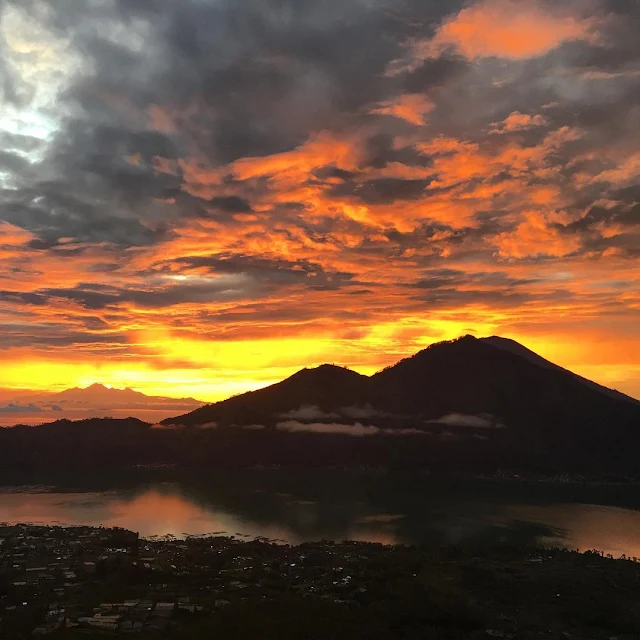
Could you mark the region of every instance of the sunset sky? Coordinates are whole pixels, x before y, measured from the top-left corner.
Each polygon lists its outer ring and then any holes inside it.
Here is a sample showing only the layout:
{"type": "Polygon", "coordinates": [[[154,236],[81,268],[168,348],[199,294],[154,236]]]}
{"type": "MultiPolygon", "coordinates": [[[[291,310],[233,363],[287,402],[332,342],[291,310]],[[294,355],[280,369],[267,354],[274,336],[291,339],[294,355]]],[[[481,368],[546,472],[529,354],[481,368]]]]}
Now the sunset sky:
{"type": "Polygon", "coordinates": [[[6,0],[0,4],[0,347],[0,387],[57,390],[99,382],[151,394],[215,400],[276,381],[303,367],[331,361],[369,374],[433,342],[466,334],[508,336],[573,371],[640,398],[640,3],[628,0],[147,0],[6,0]]]}

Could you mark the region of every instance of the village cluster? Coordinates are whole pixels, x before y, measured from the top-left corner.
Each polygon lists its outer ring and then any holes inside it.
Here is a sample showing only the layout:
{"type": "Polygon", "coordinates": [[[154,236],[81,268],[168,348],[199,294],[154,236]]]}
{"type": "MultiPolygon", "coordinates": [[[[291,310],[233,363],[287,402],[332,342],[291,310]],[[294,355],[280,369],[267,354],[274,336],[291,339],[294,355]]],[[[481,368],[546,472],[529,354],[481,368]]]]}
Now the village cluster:
{"type": "Polygon", "coordinates": [[[63,628],[94,628],[117,633],[161,632],[194,616],[206,615],[239,599],[258,598],[271,591],[291,591],[298,595],[312,595],[338,602],[346,602],[366,592],[366,586],[353,580],[359,558],[365,560],[356,542],[347,551],[327,541],[295,547],[275,544],[263,539],[242,542],[236,538],[222,536],[181,539],[169,537],[147,541],[126,530],[83,527],[65,528],[22,524],[0,527],[0,637],[19,637],[26,634],[46,635],[63,628]]]}

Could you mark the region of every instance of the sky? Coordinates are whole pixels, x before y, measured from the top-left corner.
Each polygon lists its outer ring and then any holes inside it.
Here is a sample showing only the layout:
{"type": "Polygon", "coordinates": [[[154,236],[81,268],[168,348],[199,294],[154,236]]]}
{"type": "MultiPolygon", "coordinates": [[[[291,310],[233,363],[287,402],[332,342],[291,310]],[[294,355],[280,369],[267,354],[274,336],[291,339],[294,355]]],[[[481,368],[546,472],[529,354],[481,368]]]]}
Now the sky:
{"type": "Polygon", "coordinates": [[[1,0],[0,11],[0,387],[54,390],[100,382],[157,395],[215,400],[272,383],[302,367],[331,362],[369,374],[432,343],[466,334],[509,336],[572,371],[640,398],[640,13],[636,0],[165,0],[1,0]]]}

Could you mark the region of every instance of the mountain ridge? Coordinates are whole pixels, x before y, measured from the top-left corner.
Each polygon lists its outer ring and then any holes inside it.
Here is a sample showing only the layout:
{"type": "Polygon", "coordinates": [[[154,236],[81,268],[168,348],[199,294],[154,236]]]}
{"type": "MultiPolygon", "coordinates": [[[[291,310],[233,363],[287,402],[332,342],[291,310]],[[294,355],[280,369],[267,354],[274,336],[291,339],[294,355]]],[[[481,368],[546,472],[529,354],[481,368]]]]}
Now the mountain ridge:
{"type": "Polygon", "coordinates": [[[149,396],[129,388],[125,389],[110,388],[96,383],[84,388],[76,387],[57,392],[43,392],[24,390],[0,390],[0,425],[10,426],[19,422],[23,424],[41,424],[61,418],[77,419],[136,415],[141,418],[155,422],[182,411],[192,411],[205,403],[192,398],[171,398],[160,396],[149,396]]]}
{"type": "Polygon", "coordinates": [[[162,396],[148,395],[130,388],[129,387],[122,389],[110,387],[100,383],[94,383],[86,387],[75,387],[51,394],[42,394],[45,396],[53,396],[58,399],[78,400],[99,398],[108,400],[112,399],[124,402],[128,400],[133,400],[146,401],[144,400],[183,402],[192,402],[196,403],[201,401],[191,397],[173,398],[162,396]]]}
{"type": "Polygon", "coordinates": [[[342,415],[341,409],[369,404],[377,414],[398,415],[433,420],[450,413],[473,415],[492,415],[503,421],[509,418],[513,424],[532,421],[519,415],[524,411],[539,415],[537,419],[554,422],[554,413],[560,419],[571,422],[573,414],[586,423],[594,422],[582,405],[587,406],[600,418],[610,412],[617,417],[625,413],[627,405],[640,410],[640,401],[592,382],[544,359],[517,342],[497,336],[482,338],[466,335],[454,340],[436,343],[370,376],[365,376],[347,368],[326,364],[313,368],[304,368],[282,381],[268,387],[204,406],[193,412],[165,420],[163,424],[193,426],[199,423],[240,424],[247,421],[277,422],[277,417],[305,406],[312,406],[331,416],[342,415]]]}

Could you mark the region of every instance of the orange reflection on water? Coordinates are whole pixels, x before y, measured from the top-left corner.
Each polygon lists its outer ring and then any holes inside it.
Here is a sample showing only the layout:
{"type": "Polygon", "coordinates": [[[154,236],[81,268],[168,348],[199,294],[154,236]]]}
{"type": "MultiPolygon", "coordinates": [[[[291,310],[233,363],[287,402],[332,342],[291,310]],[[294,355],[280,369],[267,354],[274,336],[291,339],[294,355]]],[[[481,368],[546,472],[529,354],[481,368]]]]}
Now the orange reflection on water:
{"type": "Polygon", "coordinates": [[[253,536],[284,539],[288,532],[278,527],[253,525],[221,510],[207,508],[180,494],[170,484],[165,487],[151,488],[127,496],[116,492],[92,493],[54,493],[46,491],[33,492],[33,488],[28,488],[29,493],[25,493],[25,487],[15,491],[3,491],[0,495],[0,522],[24,522],[38,524],[52,524],[121,527],[138,532],[144,537],[158,535],[173,535],[179,537],[186,535],[198,535],[224,532],[231,535],[240,532],[253,536]]]}
{"type": "Polygon", "coordinates": [[[551,544],[563,546],[583,552],[594,549],[617,557],[625,554],[629,557],[640,557],[640,511],[609,506],[578,504],[562,504],[558,505],[539,507],[534,506],[516,507],[509,510],[510,514],[528,521],[543,524],[558,530],[562,537],[549,539],[545,541],[551,544]]]}
{"type": "MultiPolygon", "coordinates": [[[[430,542],[435,544],[466,543],[509,532],[516,524],[541,525],[550,531],[546,534],[538,533],[537,543],[550,546],[561,546],[584,551],[594,549],[617,556],[640,557],[640,510],[580,503],[544,505],[507,505],[489,502],[469,511],[467,502],[453,499],[446,510],[425,503],[421,518],[414,513],[401,514],[378,511],[373,503],[337,502],[326,503],[294,499],[288,494],[265,493],[263,505],[272,504],[265,510],[242,494],[238,502],[234,494],[226,494],[224,504],[213,495],[201,499],[174,483],[158,483],[139,486],[136,490],[96,492],[65,492],[38,487],[0,488],[0,522],[121,527],[138,532],[144,537],[171,535],[178,537],[207,534],[238,535],[245,539],[261,537],[293,544],[322,539],[341,541],[346,539],[393,544],[405,542],[430,542]]],[[[525,543],[535,544],[534,537],[525,543]]]]}

